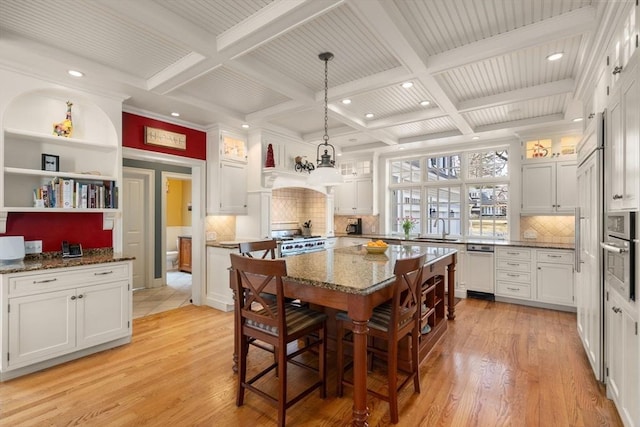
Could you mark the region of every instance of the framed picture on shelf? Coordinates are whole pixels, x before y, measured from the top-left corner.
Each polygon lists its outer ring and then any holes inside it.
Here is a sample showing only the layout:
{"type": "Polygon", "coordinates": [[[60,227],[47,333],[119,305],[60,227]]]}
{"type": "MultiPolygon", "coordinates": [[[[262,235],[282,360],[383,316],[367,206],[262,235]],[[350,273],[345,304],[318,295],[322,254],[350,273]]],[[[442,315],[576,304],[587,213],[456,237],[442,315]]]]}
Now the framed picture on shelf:
{"type": "Polygon", "coordinates": [[[59,156],[48,154],[44,154],[43,152],[42,157],[42,165],[41,169],[45,171],[50,171],[59,172],[59,156]]]}

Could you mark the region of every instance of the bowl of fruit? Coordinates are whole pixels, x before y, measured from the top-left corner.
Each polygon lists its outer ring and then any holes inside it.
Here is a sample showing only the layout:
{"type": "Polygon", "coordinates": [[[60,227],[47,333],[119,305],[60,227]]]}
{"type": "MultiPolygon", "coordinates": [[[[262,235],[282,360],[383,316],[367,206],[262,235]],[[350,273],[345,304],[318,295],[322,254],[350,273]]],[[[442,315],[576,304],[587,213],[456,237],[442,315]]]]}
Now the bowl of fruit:
{"type": "Polygon", "coordinates": [[[371,241],[364,245],[366,249],[369,254],[382,254],[387,250],[388,246],[388,244],[381,240],[377,240],[375,241],[371,241]]]}

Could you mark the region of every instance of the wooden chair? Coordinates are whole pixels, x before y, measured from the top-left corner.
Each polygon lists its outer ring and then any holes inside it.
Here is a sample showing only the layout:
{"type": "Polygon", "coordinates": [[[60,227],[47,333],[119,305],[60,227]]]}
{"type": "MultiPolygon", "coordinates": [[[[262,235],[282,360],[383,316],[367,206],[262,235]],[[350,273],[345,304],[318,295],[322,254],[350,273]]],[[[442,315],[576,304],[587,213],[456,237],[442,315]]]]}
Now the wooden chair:
{"type": "MultiPolygon", "coordinates": [[[[394,267],[394,273],[397,279],[393,285],[393,298],[375,308],[369,323],[369,341],[368,352],[382,357],[386,360],[389,394],[385,395],[370,389],[366,390],[372,395],[390,403],[390,417],[393,424],[398,423],[398,392],[413,379],[415,393],[420,393],[419,356],[420,319],[422,270],[425,260],[425,256],[397,260],[394,267]],[[406,336],[411,336],[411,370],[401,382],[398,381],[398,344],[406,336]],[[371,345],[372,338],[376,338],[386,341],[387,347],[386,351],[371,345]]],[[[345,365],[344,345],[352,345],[351,337],[353,330],[352,320],[343,312],[339,312],[336,317],[337,325],[337,395],[342,397],[344,385],[353,386],[353,383],[344,377],[345,372],[352,364],[345,365]]]]}
{"type": "Polygon", "coordinates": [[[256,258],[252,253],[256,252],[263,251],[260,257],[262,259],[266,259],[269,255],[271,260],[276,258],[277,241],[273,240],[263,240],[265,241],[245,242],[241,242],[239,245],[239,252],[244,255],[252,258],[256,258]]]}
{"type": "Polygon", "coordinates": [[[236,296],[236,326],[239,353],[238,362],[238,384],[236,406],[242,406],[244,402],[244,390],[251,390],[278,408],[278,426],[285,426],[285,410],[319,387],[321,399],[326,396],[326,343],[327,335],[326,322],[327,316],[323,313],[285,302],[282,277],[286,275],[286,265],[284,260],[280,259],[273,260],[244,257],[238,254],[231,254],[231,264],[235,275],[236,296]],[[255,339],[268,343],[276,349],[277,361],[250,378],[246,379],[249,342],[255,339]],[[319,379],[292,398],[288,398],[287,389],[287,368],[288,362],[317,374],[319,379]],[[276,398],[254,385],[256,381],[277,367],[278,391],[276,398]],[[307,362],[296,359],[300,355],[317,348],[318,368],[309,365],[307,362]],[[261,296],[267,290],[276,294],[276,303],[272,304],[261,296]],[[292,342],[297,342],[297,349],[288,354],[287,345],[292,342]],[[301,347],[303,338],[308,339],[308,344],[301,347]],[[318,337],[308,338],[314,332],[318,337]]]}

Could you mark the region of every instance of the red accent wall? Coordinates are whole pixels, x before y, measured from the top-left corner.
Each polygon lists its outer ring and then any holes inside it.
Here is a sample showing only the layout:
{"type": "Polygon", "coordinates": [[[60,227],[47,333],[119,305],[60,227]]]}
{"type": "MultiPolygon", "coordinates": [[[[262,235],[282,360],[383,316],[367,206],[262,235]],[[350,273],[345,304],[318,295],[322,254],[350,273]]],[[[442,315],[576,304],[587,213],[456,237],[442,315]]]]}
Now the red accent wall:
{"type": "Polygon", "coordinates": [[[126,147],[180,156],[203,160],[206,160],[206,133],[201,131],[195,130],[153,119],[129,113],[123,112],[123,130],[122,135],[123,143],[123,147],[126,147]],[[180,150],[171,148],[145,144],[145,126],[147,126],[178,133],[186,135],[186,150],[180,150]]]}
{"type": "Polygon", "coordinates": [[[89,213],[37,212],[25,213],[11,212],[8,216],[6,236],[19,235],[24,236],[25,241],[34,240],[43,240],[43,252],[61,251],[61,240],[66,240],[72,243],[81,243],[84,249],[112,247],[112,230],[102,230],[103,222],[103,213],[89,213]]]}

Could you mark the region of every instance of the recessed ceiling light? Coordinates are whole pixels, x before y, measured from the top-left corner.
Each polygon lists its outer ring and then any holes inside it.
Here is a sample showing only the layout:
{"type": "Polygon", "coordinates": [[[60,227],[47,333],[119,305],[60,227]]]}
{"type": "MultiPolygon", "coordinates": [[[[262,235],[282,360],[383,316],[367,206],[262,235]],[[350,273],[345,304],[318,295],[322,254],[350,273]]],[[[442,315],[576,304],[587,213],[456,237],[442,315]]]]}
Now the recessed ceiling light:
{"type": "Polygon", "coordinates": [[[181,114],[177,112],[173,112],[170,114],[174,117],[179,117],[180,115],[181,114]]]}
{"type": "Polygon", "coordinates": [[[399,147],[399,150],[403,150],[406,148],[403,147],[399,147]]]}
{"type": "Polygon", "coordinates": [[[342,103],[346,105],[351,104],[352,100],[351,102],[351,99],[345,98],[347,99],[343,99],[342,102],[342,103]]]}
{"type": "Polygon", "coordinates": [[[561,52],[556,52],[558,53],[553,53],[547,56],[546,59],[549,61],[555,61],[560,59],[563,57],[563,53],[561,52]]]}
{"type": "Polygon", "coordinates": [[[425,106],[430,105],[430,101],[426,100],[424,100],[420,102],[421,107],[422,106],[425,106]]]}
{"type": "Polygon", "coordinates": [[[81,72],[76,70],[68,70],[68,74],[74,77],[83,77],[84,75],[85,74],[81,72]]]}
{"type": "Polygon", "coordinates": [[[366,116],[364,117],[369,119],[374,117],[374,114],[372,113],[367,113],[364,115],[366,116]]]}
{"type": "Polygon", "coordinates": [[[411,88],[413,86],[413,82],[409,82],[411,81],[402,83],[402,87],[406,89],[411,88]]]}
{"type": "Polygon", "coordinates": [[[472,140],[478,140],[479,138],[479,136],[474,136],[473,135],[472,140]]]}
{"type": "Polygon", "coordinates": [[[242,124],[241,127],[245,129],[248,129],[250,126],[247,124],[242,124]]]}
{"type": "Polygon", "coordinates": [[[582,117],[579,117],[575,118],[571,121],[575,122],[579,122],[583,121],[583,118],[582,117]]]}
{"type": "Polygon", "coordinates": [[[336,156],[338,156],[338,157],[343,155],[341,154],[343,153],[337,153],[336,156]]]}

